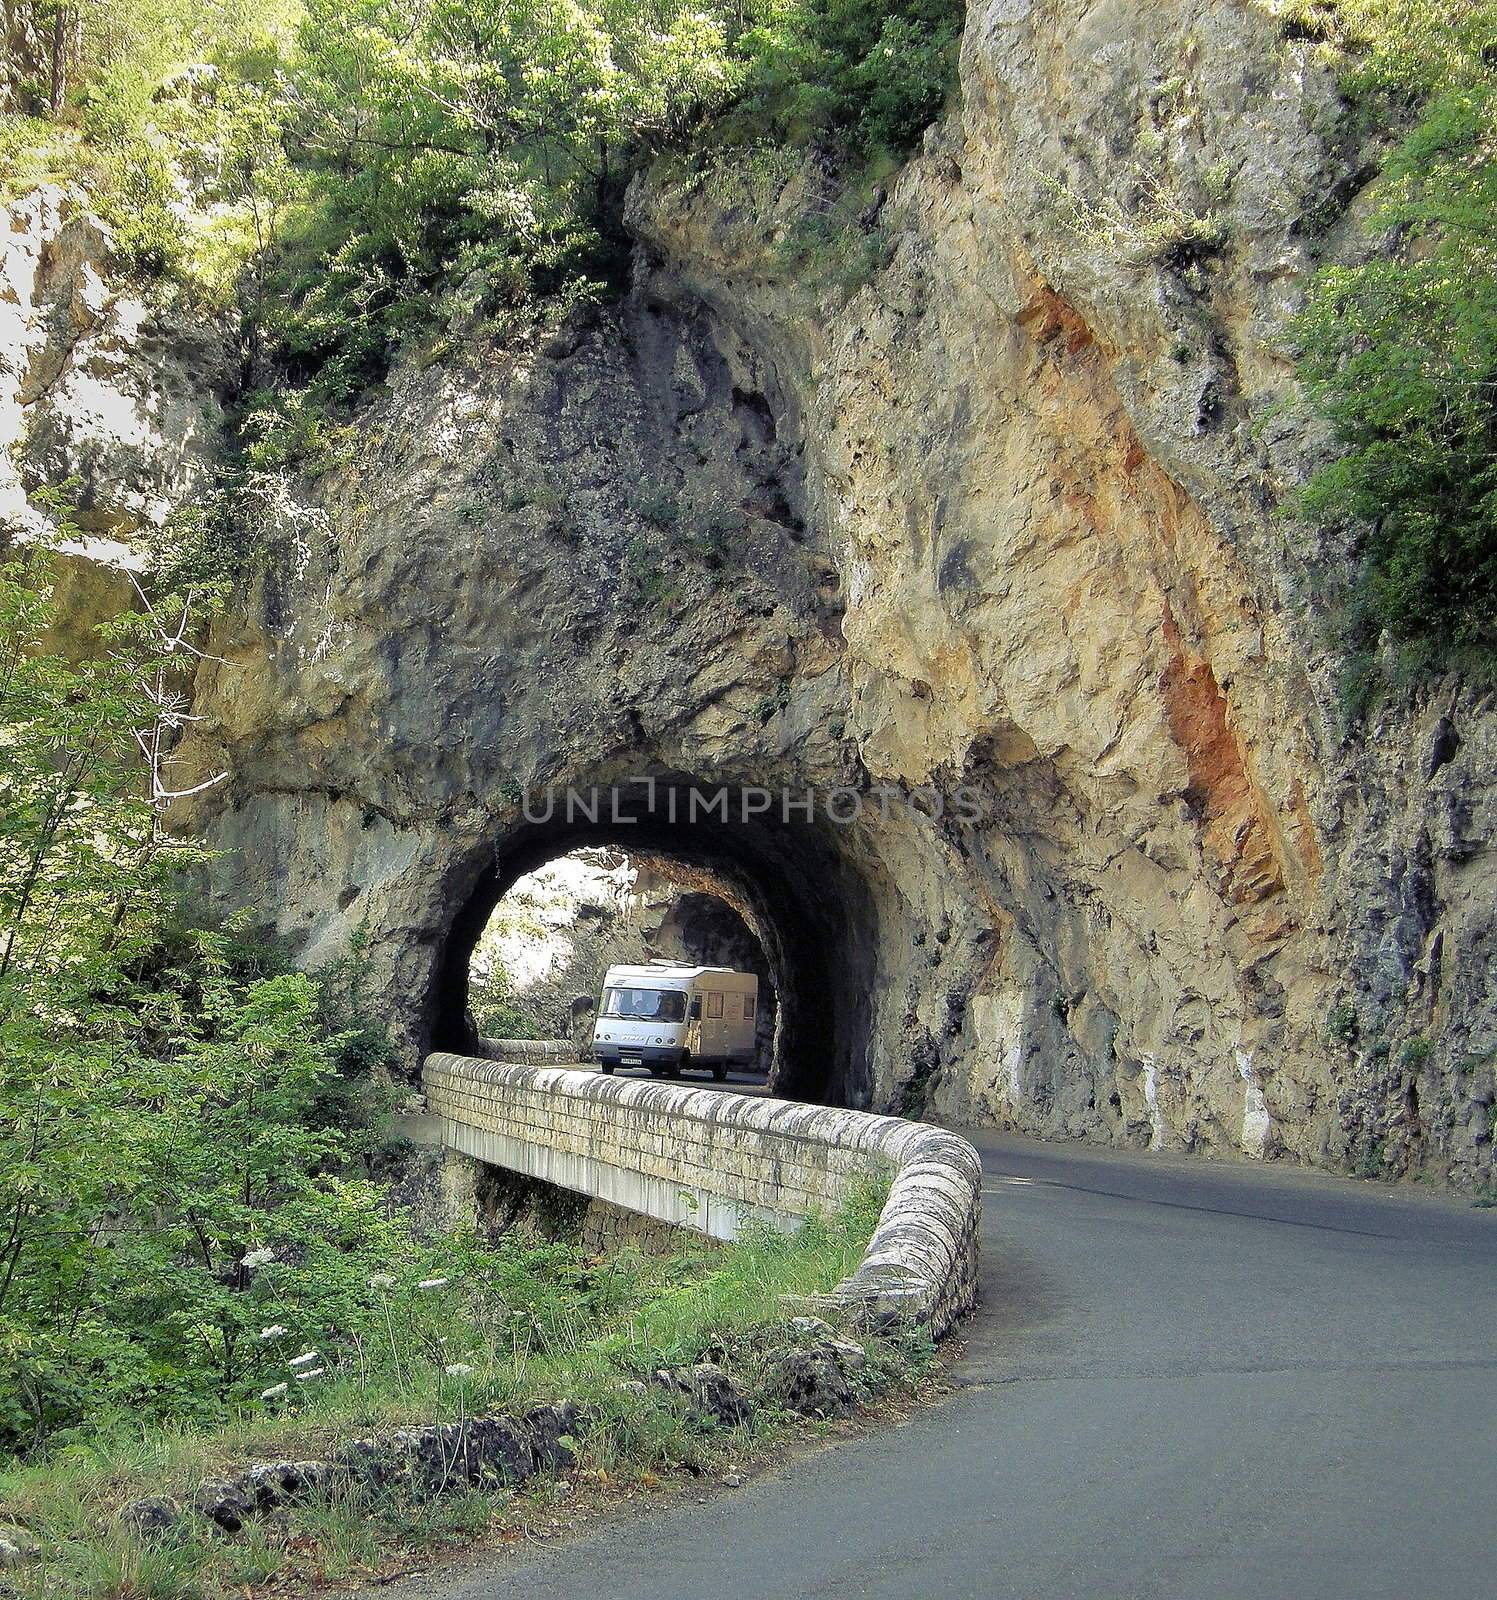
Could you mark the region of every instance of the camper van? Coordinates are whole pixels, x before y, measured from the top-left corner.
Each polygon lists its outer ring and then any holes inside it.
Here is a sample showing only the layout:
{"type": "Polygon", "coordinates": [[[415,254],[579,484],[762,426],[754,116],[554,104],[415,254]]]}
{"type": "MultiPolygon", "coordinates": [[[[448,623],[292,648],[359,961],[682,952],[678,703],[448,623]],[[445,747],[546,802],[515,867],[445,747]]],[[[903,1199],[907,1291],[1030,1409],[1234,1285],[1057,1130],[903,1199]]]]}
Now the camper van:
{"type": "Polygon", "coordinates": [[[661,960],[642,966],[615,966],[608,969],[593,1035],[593,1053],[603,1073],[612,1073],[620,1066],[645,1066],[658,1075],[676,1075],[684,1067],[710,1069],[718,1082],[726,1078],[729,1065],[751,1062],[755,1052],[758,976],[725,968],[675,965],[661,960]]]}

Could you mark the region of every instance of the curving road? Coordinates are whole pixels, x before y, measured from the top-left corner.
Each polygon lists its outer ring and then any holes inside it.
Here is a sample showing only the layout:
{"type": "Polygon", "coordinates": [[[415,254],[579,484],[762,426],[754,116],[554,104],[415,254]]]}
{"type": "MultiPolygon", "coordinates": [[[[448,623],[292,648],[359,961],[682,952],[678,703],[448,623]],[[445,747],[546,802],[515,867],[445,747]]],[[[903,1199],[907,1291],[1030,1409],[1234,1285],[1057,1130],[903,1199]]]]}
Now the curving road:
{"type": "Polygon", "coordinates": [[[1497,1212],[1305,1173],[1083,1151],[976,1133],[985,1166],[984,1301],[954,1372],[957,1393],[902,1425],[817,1452],[710,1503],[669,1506],[520,1558],[382,1593],[456,1600],[963,1600],[1228,1600],[1457,1600],[1491,1591],[1497,1551],[1497,1212]]]}

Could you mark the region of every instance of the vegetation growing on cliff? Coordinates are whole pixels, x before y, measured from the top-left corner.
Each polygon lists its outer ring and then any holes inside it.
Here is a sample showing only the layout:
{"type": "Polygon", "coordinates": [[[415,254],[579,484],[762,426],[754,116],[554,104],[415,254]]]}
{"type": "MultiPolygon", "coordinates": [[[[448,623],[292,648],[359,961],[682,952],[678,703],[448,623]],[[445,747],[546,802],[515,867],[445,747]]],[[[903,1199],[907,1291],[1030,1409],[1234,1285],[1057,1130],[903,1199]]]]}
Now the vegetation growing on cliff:
{"type": "MultiPolygon", "coordinates": [[[[378,381],[402,340],[427,338],[458,299],[466,312],[556,310],[623,277],[622,197],[630,177],[663,150],[752,152],[813,145],[832,166],[885,162],[909,150],[950,92],[964,8],[954,0],[764,0],[698,5],[682,0],[241,0],[33,0],[46,34],[61,41],[21,95],[32,115],[11,120],[0,139],[9,188],[50,175],[79,177],[133,264],[239,306],[247,393],[246,460],[253,469],[317,457],[326,412],[378,381]]],[[[1400,672],[1454,664],[1488,672],[1497,656],[1497,512],[1491,395],[1497,388],[1493,0],[1261,0],[1293,38],[1316,40],[1338,67],[1359,132],[1406,126],[1380,180],[1368,259],[1323,272],[1298,327],[1302,374],[1346,451],[1313,479],[1300,504],[1308,519],[1350,536],[1358,552],[1344,619],[1354,678],[1365,689],[1392,660],[1400,672]]],[[[841,264],[852,281],[880,260],[877,232],[858,239],[869,260],[841,264]]],[[[791,243],[813,253],[815,234],[791,243]]]]}
{"type": "MultiPolygon", "coordinates": [[[[430,332],[442,298],[461,288],[470,305],[491,313],[621,282],[626,253],[621,210],[628,179],[662,149],[683,143],[809,142],[859,158],[908,147],[939,108],[952,82],[963,7],[955,0],[910,0],[891,9],[862,0],[763,0],[719,5],[670,0],[610,0],[560,5],[544,0],[251,0],[221,10],[201,0],[104,0],[71,11],[77,48],[62,87],[34,85],[35,120],[4,149],[12,188],[55,169],[77,171],[139,269],[177,276],[222,299],[237,298],[244,320],[250,386],[310,385],[317,403],[347,401],[380,376],[401,339],[430,332]],[[51,126],[60,136],[40,151],[36,135],[51,126]]],[[[253,444],[263,465],[305,444],[305,406],[262,394],[253,444]]]]}
{"type": "Polygon", "coordinates": [[[1360,539],[1360,558],[1345,619],[1351,654],[1349,685],[1352,706],[1364,703],[1389,661],[1379,659],[1379,638],[1387,634],[1398,674],[1455,666],[1488,678],[1497,670],[1497,74],[1492,57],[1497,9],[1489,0],[1341,0],[1341,4],[1290,8],[1303,27],[1312,26],[1346,52],[1345,86],[1365,117],[1393,123],[1415,108],[1413,125],[1385,162],[1369,224],[1372,247],[1363,261],[1322,271],[1297,326],[1302,374],[1317,405],[1334,424],[1345,454],[1315,474],[1300,499],[1302,514],[1323,527],[1350,531],[1360,539]]]}

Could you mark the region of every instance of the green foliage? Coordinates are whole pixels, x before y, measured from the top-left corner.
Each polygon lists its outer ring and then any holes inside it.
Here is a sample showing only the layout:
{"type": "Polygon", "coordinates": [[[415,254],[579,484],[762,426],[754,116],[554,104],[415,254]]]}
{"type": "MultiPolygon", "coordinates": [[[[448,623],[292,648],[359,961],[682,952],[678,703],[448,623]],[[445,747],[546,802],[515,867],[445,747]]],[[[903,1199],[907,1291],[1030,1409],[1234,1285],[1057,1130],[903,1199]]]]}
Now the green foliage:
{"type": "Polygon", "coordinates": [[[1380,99],[1386,112],[1389,96],[1411,104],[1470,81],[1497,30],[1497,10],[1491,0],[1258,0],[1280,19],[1287,37],[1319,41],[1338,70],[1344,91],[1354,98],[1380,99]]]}
{"type": "Polygon", "coordinates": [[[681,506],[678,497],[661,487],[648,492],[639,503],[640,515],[654,526],[663,530],[676,528],[681,516],[681,506]]]}
{"type": "Polygon", "coordinates": [[[18,198],[42,183],[59,181],[68,175],[71,163],[69,142],[60,128],[48,118],[12,114],[0,119],[0,200],[9,201],[18,198]]]}
{"type": "Polygon", "coordinates": [[[790,702],[790,688],[788,682],[781,682],[773,689],[760,696],[755,703],[752,714],[755,720],[761,724],[766,724],[786,709],[790,702]]]}
{"type": "Polygon", "coordinates": [[[1380,1138],[1368,1140],[1360,1149],[1350,1165],[1350,1175],[1359,1179],[1370,1180],[1385,1178],[1388,1173],[1388,1154],[1386,1140],[1380,1138]]]}
{"type": "Polygon", "coordinates": [[[1402,676],[1455,665],[1489,677],[1497,663],[1497,305],[1497,84],[1481,44],[1493,37],[1497,6],[1469,3],[1340,6],[1339,12],[1363,29],[1355,81],[1383,95],[1430,96],[1418,121],[1386,163],[1370,225],[1378,247],[1364,263],[1322,271],[1296,328],[1301,372],[1313,401],[1334,425],[1345,454],[1315,474],[1299,499],[1299,514],[1322,528],[1352,533],[1361,545],[1359,569],[1341,614],[1350,661],[1345,703],[1353,714],[1367,705],[1385,671],[1376,654],[1381,634],[1392,640],[1402,676]]]}
{"type": "MultiPolygon", "coordinates": [[[[0,1472],[0,1498],[44,1542],[44,1559],[8,1575],[21,1595],[211,1594],[310,1562],[320,1580],[365,1575],[392,1546],[402,1551],[547,1509],[544,1481],[519,1499],[501,1490],[417,1502],[350,1483],[228,1541],[195,1520],[149,1543],[100,1512],[138,1495],[168,1493],[187,1501],[200,1480],[249,1459],[301,1459],[375,1427],[525,1407],[565,1397],[585,1406],[591,1425],[575,1444],[579,1480],[625,1488],[658,1484],[657,1473],[682,1468],[697,1473],[769,1454],[785,1426],[765,1392],[772,1354],[790,1340],[785,1324],[800,1298],[822,1295],[856,1265],[880,1210],[884,1192],[870,1185],[832,1217],[814,1217],[793,1237],[765,1227],[724,1248],[696,1239],[661,1257],[622,1252],[597,1260],[567,1242],[442,1240],[420,1252],[408,1246],[351,1292],[342,1327],[315,1342],[319,1375],[297,1380],[292,1363],[309,1348],[308,1325],[289,1314],[261,1346],[286,1389],[239,1407],[213,1430],[109,1421],[35,1461],[0,1472]],[[726,1428],[686,1411],[660,1387],[624,1388],[623,1381],[700,1357],[709,1349],[760,1402],[756,1416],[745,1426],[726,1428]]],[[[864,1333],[869,1360],[853,1381],[863,1399],[910,1379],[930,1361],[929,1343],[916,1333],[864,1333]]]]}
{"type": "Polygon", "coordinates": [[[1335,1041],[1349,1045],[1355,1044],[1360,1036],[1360,1023],[1356,1007],[1349,1001],[1342,1001],[1332,1008],[1326,1019],[1326,1030],[1328,1037],[1335,1041]]]}
{"type": "Polygon", "coordinates": [[[350,1140],[326,1108],[339,1089],[338,1055],[357,1036],[320,1037],[317,987],[301,974],[260,975],[227,934],[181,934],[176,911],[180,870],[202,856],[163,833],[158,812],[172,785],[171,738],[183,715],[174,681],[190,616],[174,629],[177,599],[158,592],[148,609],[110,624],[99,656],[76,664],[46,652],[53,614],[47,553],[38,550],[0,569],[0,866],[0,1444],[32,1445],[102,1409],[129,1407],[173,1415],[208,1415],[254,1388],[266,1363],[254,1330],[291,1310],[309,1334],[343,1319],[353,1283],[388,1252],[390,1227],[376,1190],[338,1178],[350,1140]]]}
{"type": "Polygon", "coordinates": [[[622,568],[622,574],[627,585],[627,596],[630,604],[651,609],[664,608],[674,601],[680,588],[667,570],[661,553],[644,537],[636,536],[626,546],[622,568]]]}
{"type": "MultiPolygon", "coordinates": [[[[12,192],[61,165],[114,227],[121,256],[139,272],[178,278],[200,296],[242,312],[248,378],[268,391],[251,405],[246,457],[253,470],[281,467],[310,453],[319,418],[381,379],[394,349],[428,335],[457,297],[468,314],[499,315],[621,283],[627,252],[621,205],[629,178],[666,146],[804,144],[863,162],[883,151],[905,152],[940,108],[952,82],[963,8],[953,0],[915,0],[890,10],[858,0],[778,0],[699,6],[680,0],[607,0],[561,5],[539,0],[98,0],[78,10],[78,46],[68,57],[54,114],[17,122],[0,136],[0,176],[12,192]]],[[[49,89],[32,108],[44,114],[55,97],[49,89]]]]}
{"type": "Polygon", "coordinates": [[[495,960],[483,978],[475,978],[470,985],[469,1003],[479,1034],[491,1038],[539,1039],[549,1036],[543,1020],[524,1007],[515,995],[512,983],[502,964],[495,960]]]}
{"type": "Polygon", "coordinates": [[[849,298],[889,263],[893,244],[885,229],[859,221],[877,186],[872,173],[863,173],[858,181],[847,183],[834,202],[825,209],[803,213],[791,222],[773,253],[776,263],[788,278],[807,278],[834,286],[844,299],[849,298]]]}
{"type": "Polygon", "coordinates": [[[1423,1066],[1433,1053],[1433,1044],[1427,1037],[1420,1035],[1406,1041],[1400,1053],[1400,1061],[1403,1066],[1413,1069],[1417,1069],[1423,1066]]]}
{"type": "Polygon", "coordinates": [[[383,1142],[382,1125],[400,1097],[395,1080],[399,1062],[388,1022],[380,1015],[369,987],[366,929],[359,929],[348,953],[319,968],[315,974],[317,990],[316,1035],[324,1041],[333,1071],[322,1083],[306,1117],[311,1127],[337,1129],[343,1134],[343,1159],[357,1157],[369,1165],[383,1142]]]}
{"type": "Polygon", "coordinates": [[[965,9],[959,0],[914,0],[892,7],[863,0],[768,0],[738,44],[746,59],[741,99],[724,119],[724,132],[737,143],[767,138],[776,142],[841,147],[866,157],[881,151],[907,152],[940,112],[955,79],[955,65],[965,9]]]}
{"type": "MultiPolygon", "coordinates": [[[[1128,203],[1116,196],[1098,205],[1057,179],[1041,174],[1041,183],[1051,193],[1060,225],[1093,248],[1114,250],[1125,257],[1182,271],[1221,252],[1228,241],[1224,226],[1212,210],[1201,211],[1192,201],[1178,193],[1169,181],[1137,164],[1124,173],[1128,203]]],[[[1219,169],[1207,169],[1200,181],[1209,194],[1224,181],[1219,169]]]]}
{"type": "Polygon", "coordinates": [[[333,399],[347,399],[382,374],[392,346],[430,327],[438,298],[457,283],[479,284],[478,303],[492,312],[581,280],[617,281],[624,257],[622,189],[644,153],[678,133],[690,116],[728,92],[730,77],[722,21],[673,1],[556,6],[536,0],[438,0],[432,5],[372,0],[307,0],[284,109],[286,147],[307,181],[309,202],[283,237],[281,283],[286,303],[276,331],[293,365],[333,399]]]}
{"type": "Polygon", "coordinates": [[[221,235],[238,230],[237,204],[246,134],[242,101],[251,92],[265,98],[265,78],[296,11],[295,0],[94,0],[64,7],[57,0],[31,0],[50,36],[52,16],[63,9],[69,45],[53,57],[51,81],[29,87],[29,117],[13,119],[0,133],[0,192],[14,196],[43,179],[76,182],[87,191],[90,206],[113,225],[122,264],[146,275],[174,274],[224,297],[231,292],[253,239],[224,252],[221,235]]]}

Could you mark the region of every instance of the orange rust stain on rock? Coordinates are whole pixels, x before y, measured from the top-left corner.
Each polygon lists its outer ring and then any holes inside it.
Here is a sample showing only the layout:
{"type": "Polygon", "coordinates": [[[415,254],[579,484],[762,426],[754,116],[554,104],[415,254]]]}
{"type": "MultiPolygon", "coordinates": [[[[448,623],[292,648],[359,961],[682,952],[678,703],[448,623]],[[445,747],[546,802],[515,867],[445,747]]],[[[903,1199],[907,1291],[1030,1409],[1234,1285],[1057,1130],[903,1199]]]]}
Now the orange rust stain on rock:
{"type": "MultiPolygon", "coordinates": [[[[1207,637],[1221,622],[1222,597],[1196,593],[1196,561],[1216,541],[1188,491],[1151,457],[1112,385],[1105,354],[1080,313],[1048,284],[1037,280],[1016,320],[1036,346],[1032,391],[1042,407],[1054,407],[1072,452],[1055,465],[1054,492],[1072,531],[1088,535],[1113,534],[1133,565],[1174,573],[1178,598],[1207,637]]],[[[1297,926],[1293,910],[1278,900],[1292,877],[1295,889],[1321,875],[1321,857],[1302,791],[1296,785],[1284,817],[1258,786],[1246,750],[1232,727],[1229,706],[1209,659],[1186,654],[1170,600],[1164,597],[1164,635],[1170,658],[1159,679],[1172,735],[1186,756],[1189,779],[1187,798],[1200,821],[1204,849],[1222,868],[1221,892],[1237,905],[1254,908],[1242,923],[1256,939],[1276,940],[1297,926]]],[[[1081,601],[1075,589],[1061,601],[1061,616],[1070,623],[1081,601]]],[[[1167,597],[1169,578],[1159,576],[1160,588],[1167,597]]]]}
{"type": "Polygon", "coordinates": [[[1045,344],[1058,339],[1063,340],[1066,353],[1073,354],[1093,343],[1093,336],[1085,321],[1073,306],[1048,285],[1042,283],[1037,286],[1034,296],[1018,313],[1016,320],[1037,343],[1045,344]]]}
{"type": "Polygon", "coordinates": [[[1226,869],[1222,889],[1228,898],[1243,905],[1261,901],[1284,889],[1283,871],[1275,847],[1275,828],[1267,816],[1238,741],[1229,724],[1227,704],[1209,661],[1186,657],[1175,618],[1166,603],[1162,630],[1171,656],[1159,679],[1172,735],[1185,754],[1190,780],[1186,798],[1201,822],[1205,847],[1226,869]]]}

